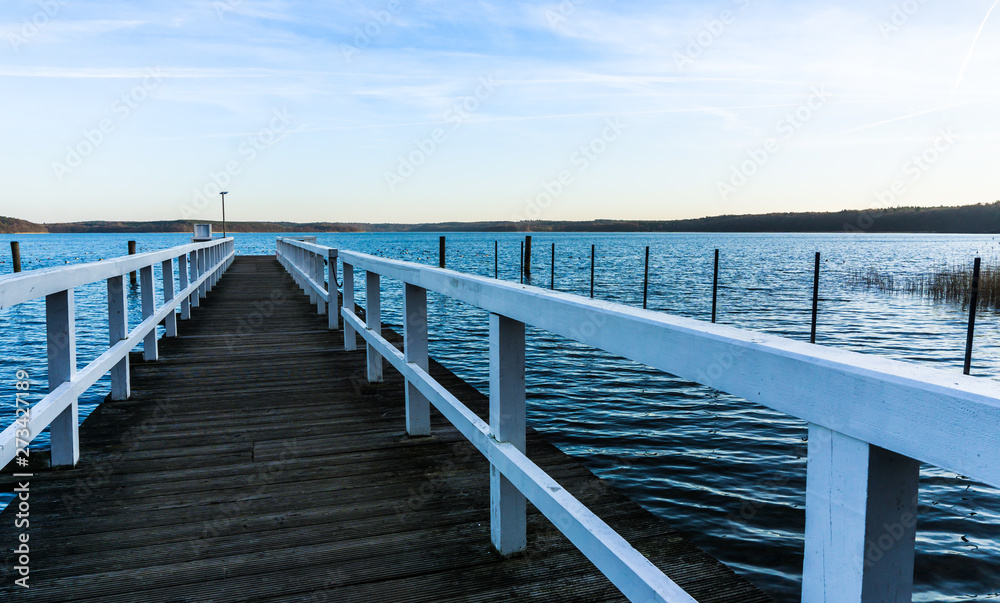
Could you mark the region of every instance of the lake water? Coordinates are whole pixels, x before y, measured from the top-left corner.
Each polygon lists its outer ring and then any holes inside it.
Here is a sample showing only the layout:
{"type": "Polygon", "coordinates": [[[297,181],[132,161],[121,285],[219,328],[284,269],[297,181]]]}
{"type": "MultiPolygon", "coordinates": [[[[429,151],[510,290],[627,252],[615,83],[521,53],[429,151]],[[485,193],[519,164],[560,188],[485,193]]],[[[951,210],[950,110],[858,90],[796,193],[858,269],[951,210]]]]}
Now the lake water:
{"type": "MultiPolygon", "coordinates": [[[[804,522],[806,427],[800,420],[529,328],[527,360],[529,424],[649,509],[690,535],[700,546],[758,584],[778,601],[799,601],[804,522]]],[[[551,243],[556,243],[556,289],[589,296],[591,244],[597,248],[595,297],[641,307],[644,247],[651,246],[648,308],[692,318],[710,319],[713,249],[721,249],[719,323],[801,340],[809,338],[814,252],[823,252],[818,343],[958,372],[962,371],[968,310],[905,296],[893,296],[851,288],[849,274],[873,266],[900,276],[920,274],[943,265],[968,264],[978,255],[995,264],[1000,258],[1000,245],[994,236],[936,235],[758,234],[533,234],[533,284],[549,288],[551,243]]],[[[1000,597],[1000,491],[937,468],[922,468],[914,601],[994,600],[1000,597]]],[[[485,312],[430,294],[429,301],[430,354],[485,393],[488,386],[488,324],[485,312]]],[[[124,254],[127,240],[137,240],[140,253],[181,244],[191,237],[182,234],[102,235],[1,235],[0,275],[10,272],[9,240],[20,240],[24,270],[92,261],[124,254]]],[[[0,424],[12,421],[15,371],[22,368],[31,374],[34,401],[41,398],[45,388],[44,301],[39,300],[0,312],[0,424]]],[[[448,234],[448,268],[493,277],[495,241],[499,241],[499,278],[517,281],[520,234],[448,234]]],[[[318,234],[318,243],[436,266],[439,235],[408,233],[345,234],[318,234]]],[[[79,366],[83,366],[107,347],[106,290],[101,282],[76,290],[79,366]]],[[[1000,379],[1000,315],[984,311],[978,318],[972,374],[985,378],[1000,379]]],[[[274,254],[276,234],[238,234],[235,243],[239,254],[274,254]]],[[[400,284],[383,282],[383,321],[400,325],[400,284]]],[[[108,394],[107,376],[80,399],[83,417],[108,394]]],[[[139,324],[138,290],[129,292],[130,325],[139,324]]],[[[46,446],[47,433],[34,446],[46,446]]]]}

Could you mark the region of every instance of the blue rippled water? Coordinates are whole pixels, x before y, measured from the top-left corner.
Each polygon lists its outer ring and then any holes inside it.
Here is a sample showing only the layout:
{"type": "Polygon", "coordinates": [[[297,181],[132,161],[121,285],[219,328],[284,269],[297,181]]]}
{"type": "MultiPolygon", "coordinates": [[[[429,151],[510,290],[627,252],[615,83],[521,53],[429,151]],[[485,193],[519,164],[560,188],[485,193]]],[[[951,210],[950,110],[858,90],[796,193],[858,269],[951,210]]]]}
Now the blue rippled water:
{"type": "MultiPolygon", "coordinates": [[[[576,456],[639,502],[691,536],[702,547],[759,585],[779,601],[798,601],[803,547],[806,426],[796,419],[531,328],[528,333],[529,422],[562,449],[576,456]]],[[[556,243],[556,289],[589,296],[590,245],[597,245],[596,297],[641,307],[644,246],[651,247],[649,308],[706,321],[710,317],[713,249],[721,249],[719,323],[801,340],[809,340],[813,252],[823,252],[818,343],[961,372],[967,315],[960,307],[860,290],[848,286],[850,272],[874,266],[900,277],[972,260],[977,255],[994,264],[1000,259],[1000,245],[995,237],[958,235],[738,234],[534,234],[533,284],[549,287],[550,243],[556,243]]],[[[1000,599],[1000,491],[927,465],[921,471],[915,602],[1000,599]]],[[[432,294],[429,299],[431,354],[485,393],[488,387],[486,313],[432,294]]],[[[12,418],[14,371],[24,368],[31,373],[36,399],[42,396],[45,381],[43,303],[38,301],[0,312],[0,416],[5,426],[12,418]]],[[[137,239],[141,252],[185,243],[187,234],[147,235],[36,235],[0,236],[5,255],[11,237],[20,241],[25,270],[122,255],[128,239],[137,239]]],[[[448,234],[448,267],[493,277],[494,241],[500,241],[500,278],[517,281],[520,234],[448,234]]],[[[437,234],[319,234],[318,243],[429,264],[437,264],[437,234]]],[[[101,283],[77,290],[80,367],[98,355],[107,344],[106,294],[101,283]]],[[[972,374],[993,379],[1000,377],[1000,316],[986,311],[979,316],[972,374]]],[[[236,235],[238,254],[273,254],[275,234],[236,235]]],[[[400,325],[400,284],[384,282],[383,313],[385,322],[400,325]]],[[[87,414],[108,392],[106,379],[81,398],[81,415],[87,414]]],[[[139,322],[138,294],[130,292],[130,325],[139,322]]],[[[0,258],[0,274],[10,271],[9,255],[0,258]]]]}

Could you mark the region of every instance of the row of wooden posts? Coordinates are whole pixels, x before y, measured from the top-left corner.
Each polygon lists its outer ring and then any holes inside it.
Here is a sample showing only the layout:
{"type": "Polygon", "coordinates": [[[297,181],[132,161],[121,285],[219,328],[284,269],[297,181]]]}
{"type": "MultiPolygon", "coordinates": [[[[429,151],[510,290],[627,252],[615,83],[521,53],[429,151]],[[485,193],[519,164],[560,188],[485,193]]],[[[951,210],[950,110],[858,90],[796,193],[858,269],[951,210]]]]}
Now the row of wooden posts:
{"type": "MultiPolygon", "coordinates": [[[[964,365],[964,374],[970,374],[978,294],[981,258],[976,257],[975,261],[970,303],[970,309],[964,365]]],[[[810,343],[816,343],[819,302],[819,290],[821,266],[821,253],[816,251],[814,261],[810,339],[810,343]]],[[[525,278],[531,276],[532,236],[528,234],[520,244],[520,273],[519,282],[523,283],[525,278]]],[[[712,292],[711,323],[717,323],[720,250],[715,248],[712,292]]],[[[647,310],[648,302],[649,269],[650,247],[646,245],[645,252],[642,307],[647,310]]],[[[594,284],[596,245],[591,244],[590,282],[590,297],[594,299],[594,284]]],[[[439,267],[446,268],[446,236],[439,236],[439,267]]],[[[550,279],[550,289],[555,290],[555,242],[551,246],[550,279]]],[[[499,279],[499,242],[495,240],[494,277],[499,279]]]]}
{"type": "MultiPolygon", "coordinates": [[[[11,241],[10,244],[13,268],[13,273],[18,273],[22,271],[22,266],[20,250],[18,241],[11,241]]],[[[130,240],[128,243],[128,254],[133,256],[136,252],[136,241],[130,240]]],[[[135,272],[130,272],[130,282],[134,287],[137,283],[137,277],[135,272]]]]}
{"type": "MultiPolygon", "coordinates": [[[[970,374],[981,265],[981,258],[976,257],[974,264],[974,270],[970,301],[970,308],[964,364],[964,374],[970,374]]],[[[815,252],[811,322],[810,343],[815,343],[816,339],[819,300],[819,289],[821,258],[820,252],[815,252]]],[[[532,236],[527,235],[520,245],[520,282],[531,275],[531,260],[532,236]]],[[[711,323],[717,322],[717,312],[720,250],[715,248],[711,314],[711,323]]],[[[650,247],[646,245],[643,286],[643,308],[647,309],[648,295],[650,247]]],[[[10,242],[13,267],[13,273],[21,272],[22,268],[19,244],[16,240],[10,242]]],[[[594,299],[594,283],[596,246],[592,244],[591,249],[590,280],[590,297],[594,299]]],[[[439,266],[443,269],[446,265],[446,236],[439,236],[439,266]]],[[[551,246],[550,289],[555,290],[555,242],[551,246]]],[[[495,278],[499,278],[499,242],[495,240],[495,259],[494,266],[495,278]]],[[[136,241],[130,240],[128,244],[128,255],[136,254],[136,241]]],[[[129,279],[133,286],[137,284],[136,273],[132,272],[129,279]]]]}

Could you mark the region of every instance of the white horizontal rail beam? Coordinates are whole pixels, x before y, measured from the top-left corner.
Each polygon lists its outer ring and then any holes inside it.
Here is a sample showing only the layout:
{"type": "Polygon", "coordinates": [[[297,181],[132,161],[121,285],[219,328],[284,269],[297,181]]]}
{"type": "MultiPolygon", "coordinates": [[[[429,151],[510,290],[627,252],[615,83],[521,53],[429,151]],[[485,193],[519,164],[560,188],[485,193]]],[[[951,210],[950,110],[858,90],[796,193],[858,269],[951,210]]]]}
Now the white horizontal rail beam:
{"type": "Polygon", "coordinates": [[[0,309],[8,308],[21,303],[91,283],[136,271],[141,269],[194,251],[206,249],[233,241],[231,237],[209,242],[188,244],[162,250],[140,254],[123,256],[101,261],[77,265],[39,269],[10,275],[0,276],[0,309]]]}
{"type": "MultiPolygon", "coordinates": [[[[31,407],[29,418],[29,437],[20,440],[30,442],[47,427],[82,394],[113,368],[172,312],[176,309],[183,299],[196,293],[200,285],[211,277],[215,270],[223,266],[235,253],[231,252],[224,260],[213,266],[170,301],[144,320],[124,339],[113,345],[85,367],[74,374],[71,380],[63,383],[31,407]]],[[[14,457],[18,448],[16,440],[18,430],[24,428],[15,421],[0,433],[0,467],[6,466],[14,457]]]]}
{"type": "Polygon", "coordinates": [[[290,262],[289,268],[294,271],[294,275],[303,281],[315,294],[321,296],[325,301],[329,294],[328,290],[319,283],[308,273],[293,262],[290,262]]]}
{"type": "Polygon", "coordinates": [[[537,466],[512,444],[498,442],[490,436],[489,425],[480,419],[417,364],[405,362],[403,353],[377,333],[366,328],[366,324],[345,306],[341,311],[346,323],[350,323],[381,356],[385,358],[411,383],[508,479],[627,597],[632,601],[676,603],[696,603],[694,599],[663,573],[610,527],[537,466]]]}
{"type": "Polygon", "coordinates": [[[340,250],[341,260],[355,267],[414,285],[525,323],[760,404],[888,450],[1000,487],[1000,394],[999,382],[887,359],[634,308],[448,270],[340,250]]]}
{"type": "Polygon", "coordinates": [[[337,252],[337,249],[326,246],[319,245],[290,238],[283,237],[278,239],[280,241],[288,245],[302,249],[325,258],[328,257],[329,252],[332,251],[337,252]]]}

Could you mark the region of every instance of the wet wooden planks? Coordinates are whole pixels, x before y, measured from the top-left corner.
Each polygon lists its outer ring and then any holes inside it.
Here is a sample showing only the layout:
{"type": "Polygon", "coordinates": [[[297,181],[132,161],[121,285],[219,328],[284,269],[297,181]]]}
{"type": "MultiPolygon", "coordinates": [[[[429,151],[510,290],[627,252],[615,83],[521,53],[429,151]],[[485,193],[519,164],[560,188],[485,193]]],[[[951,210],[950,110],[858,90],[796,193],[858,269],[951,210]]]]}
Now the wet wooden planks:
{"type": "MultiPolygon", "coordinates": [[[[529,554],[502,561],[490,549],[488,463],[434,411],[432,438],[408,438],[404,431],[403,382],[390,368],[383,384],[366,384],[364,352],[343,352],[341,333],[333,333],[272,257],[242,257],[180,328],[180,337],[161,340],[161,360],[154,364],[132,363],[133,395],[129,401],[104,403],[81,427],[82,459],[77,469],[39,472],[31,481],[31,589],[13,587],[11,550],[16,544],[12,508],[0,515],[0,542],[5,558],[0,599],[21,601],[186,602],[279,601],[623,601],[621,595],[552,525],[529,505],[529,554]]],[[[528,455],[700,601],[768,601],[767,597],[533,432],[528,435],[528,455]]],[[[430,372],[485,419],[486,398],[433,361],[430,372]]],[[[400,338],[387,329],[384,336],[396,342],[400,338]]]]}

